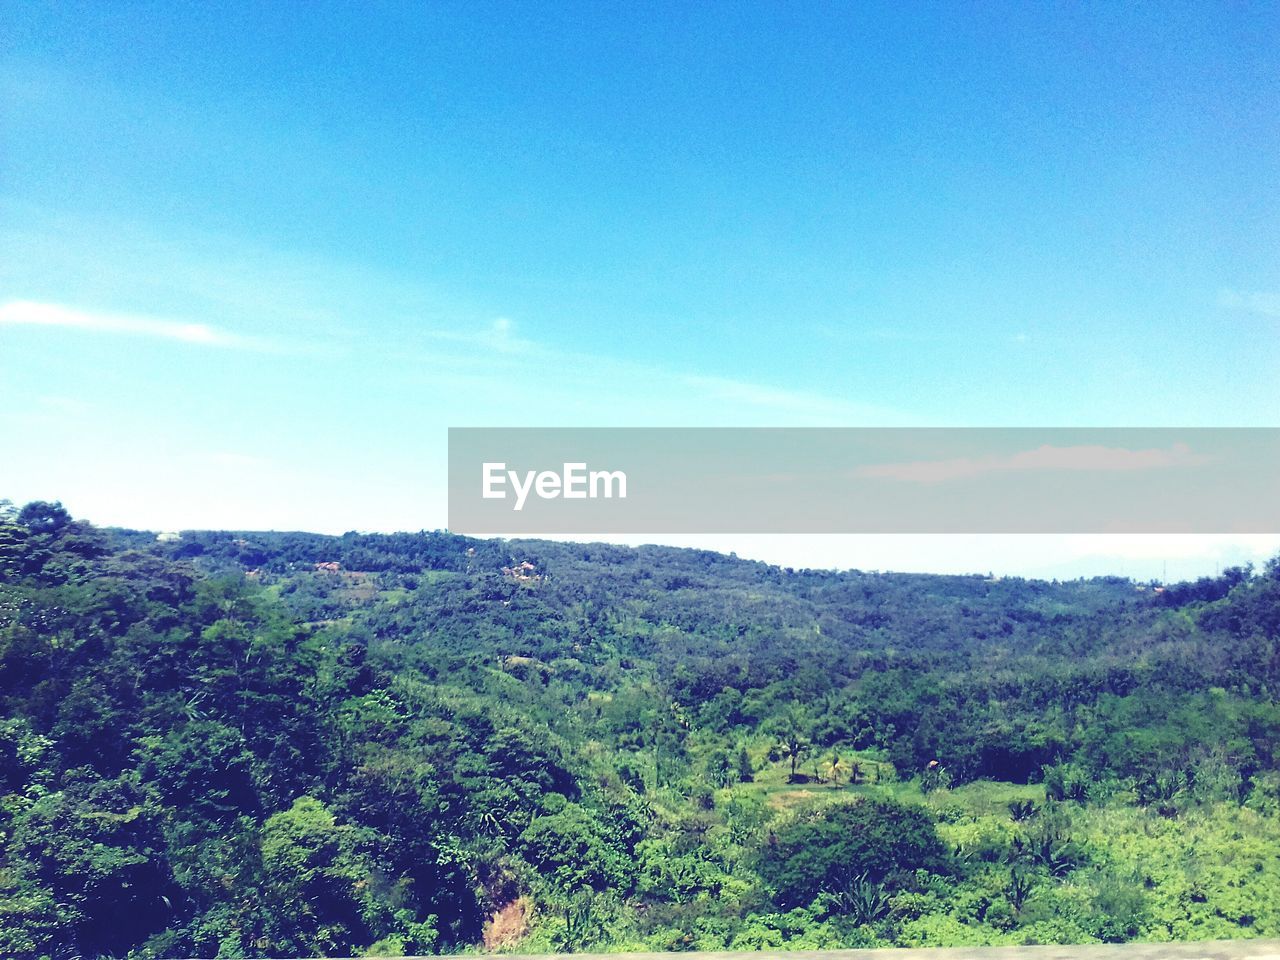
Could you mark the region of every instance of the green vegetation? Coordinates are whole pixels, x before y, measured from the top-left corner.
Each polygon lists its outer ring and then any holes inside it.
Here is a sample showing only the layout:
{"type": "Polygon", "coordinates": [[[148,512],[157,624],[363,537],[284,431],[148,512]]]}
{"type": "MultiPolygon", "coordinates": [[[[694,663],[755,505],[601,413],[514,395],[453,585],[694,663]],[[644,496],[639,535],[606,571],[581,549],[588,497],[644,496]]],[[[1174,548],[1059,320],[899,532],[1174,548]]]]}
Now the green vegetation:
{"type": "Polygon", "coordinates": [[[1162,590],[1115,577],[1072,582],[786,570],[694,550],[472,540],[440,533],[385,536],[187,532],[177,541],[78,523],[54,503],[0,511],[0,955],[15,958],[312,956],[501,950],[789,948],[1166,940],[1280,935],[1280,561],[1162,590]]]}

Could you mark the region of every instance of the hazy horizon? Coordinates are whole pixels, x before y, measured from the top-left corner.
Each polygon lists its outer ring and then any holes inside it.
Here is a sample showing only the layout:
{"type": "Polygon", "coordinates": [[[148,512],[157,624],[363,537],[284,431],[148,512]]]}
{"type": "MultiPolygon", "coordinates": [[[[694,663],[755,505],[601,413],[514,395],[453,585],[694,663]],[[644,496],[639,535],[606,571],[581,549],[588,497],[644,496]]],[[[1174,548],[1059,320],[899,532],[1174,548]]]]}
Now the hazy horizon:
{"type": "MultiPolygon", "coordinates": [[[[636,536],[481,536],[474,539],[543,540],[586,544],[603,543],[635,547],[648,545],[684,549],[708,550],[781,567],[937,574],[987,574],[1043,579],[1071,579],[1098,576],[1124,576],[1140,582],[1155,580],[1172,582],[1216,575],[1228,567],[1262,563],[1280,553],[1280,535],[1110,534],[949,534],[705,535],[677,534],[663,537],[636,536]]],[[[322,529],[204,525],[194,524],[171,526],[107,522],[72,510],[77,517],[102,526],[159,533],[204,530],[235,532],[295,532],[337,536],[350,532],[383,534],[445,531],[445,526],[368,529],[335,525],[322,529]]]]}

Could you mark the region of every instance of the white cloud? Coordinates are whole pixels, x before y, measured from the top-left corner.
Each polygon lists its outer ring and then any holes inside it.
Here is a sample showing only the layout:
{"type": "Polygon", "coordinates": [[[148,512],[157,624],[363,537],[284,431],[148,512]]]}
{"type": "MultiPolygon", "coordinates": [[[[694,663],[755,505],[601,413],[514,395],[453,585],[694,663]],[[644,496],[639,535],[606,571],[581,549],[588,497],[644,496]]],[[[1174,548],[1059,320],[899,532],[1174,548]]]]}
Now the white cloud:
{"type": "Polygon", "coordinates": [[[53,327],[81,330],[96,333],[128,335],[173,340],[194,345],[219,348],[252,348],[258,345],[256,341],[201,323],[189,323],[137,315],[80,310],[62,305],[19,300],[0,304],[0,325],[19,325],[53,327]]]}
{"type": "Polygon", "coordinates": [[[426,334],[430,339],[480,348],[488,353],[509,354],[524,354],[538,352],[539,349],[535,343],[516,334],[514,321],[506,317],[496,317],[486,326],[476,329],[464,331],[448,331],[440,330],[430,331],[426,334]]]}

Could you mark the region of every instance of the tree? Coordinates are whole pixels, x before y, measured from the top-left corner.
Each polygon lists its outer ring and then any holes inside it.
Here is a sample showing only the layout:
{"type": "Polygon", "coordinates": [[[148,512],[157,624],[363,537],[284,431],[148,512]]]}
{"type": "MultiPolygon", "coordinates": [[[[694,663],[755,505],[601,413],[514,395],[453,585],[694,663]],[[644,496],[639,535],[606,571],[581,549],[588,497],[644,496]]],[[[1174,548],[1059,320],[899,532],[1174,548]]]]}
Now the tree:
{"type": "Polygon", "coordinates": [[[834,747],[822,767],[822,771],[827,780],[834,784],[838,784],[841,778],[848,776],[853,783],[853,766],[840,757],[839,753],[834,747]]]}
{"type": "Polygon", "coordinates": [[[1033,817],[1038,813],[1038,809],[1034,801],[1027,799],[1016,799],[1009,802],[1007,806],[1010,813],[1011,820],[1016,823],[1027,821],[1033,817]]]}
{"type": "Polygon", "coordinates": [[[778,741],[780,754],[789,760],[790,766],[789,782],[797,782],[797,766],[809,748],[808,732],[810,726],[808,718],[802,709],[793,706],[780,716],[776,717],[770,725],[770,731],[778,741]]]}
{"type": "Polygon", "coordinates": [[[734,777],[734,772],[732,762],[728,753],[723,750],[715,750],[708,758],[706,764],[706,773],[708,782],[715,788],[722,788],[730,784],[734,777]]]}
{"type": "Polygon", "coordinates": [[[321,800],[301,796],[292,806],[269,817],[263,825],[261,854],[277,947],[302,956],[348,951],[353,944],[370,942],[373,938],[361,892],[369,889],[372,867],[359,852],[362,839],[350,825],[340,824],[321,800]]]}
{"type": "Polygon", "coordinates": [[[598,891],[629,889],[635,866],[626,851],[606,834],[605,826],[585,808],[575,803],[566,803],[558,813],[534,818],[520,838],[524,857],[563,892],[588,887],[598,891]]]}
{"type": "Polygon", "coordinates": [[[928,793],[950,788],[953,782],[953,776],[937,760],[931,760],[921,775],[920,784],[922,792],[928,793]]]}
{"type": "Polygon", "coordinates": [[[894,875],[919,869],[940,870],[945,866],[944,849],[933,820],[925,809],[886,799],[859,799],[852,802],[808,812],[772,835],[762,851],[758,865],[759,872],[773,890],[777,904],[785,910],[809,905],[820,893],[842,893],[855,878],[861,877],[863,883],[888,883],[894,875]]]}
{"type": "Polygon", "coordinates": [[[15,579],[21,570],[27,547],[28,531],[14,522],[12,517],[7,519],[0,515],[0,577],[15,579]]]}
{"type": "Polygon", "coordinates": [[[72,518],[60,502],[32,501],[24,506],[18,513],[16,521],[34,534],[54,534],[70,524],[72,518]]]}
{"type": "Polygon", "coordinates": [[[745,746],[742,746],[738,754],[737,763],[737,773],[739,782],[748,783],[754,781],[754,769],[748,752],[745,746]]]}
{"type": "Polygon", "coordinates": [[[552,931],[552,943],[557,950],[570,953],[608,943],[610,914],[616,910],[616,905],[611,897],[600,895],[589,886],[583,886],[571,892],[555,895],[552,899],[553,915],[558,922],[552,931]]]}
{"type": "Polygon", "coordinates": [[[1016,862],[1011,868],[1009,878],[1004,887],[1005,896],[1015,911],[1021,911],[1031,893],[1034,883],[1034,876],[1028,869],[1016,862]]]}
{"type": "Polygon", "coordinates": [[[53,953],[79,953],[87,956],[124,954],[169,920],[176,893],[161,831],[161,813],[130,778],[101,780],[85,769],[69,772],[66,788],[43,797],[15,822],[12,851],[30,881],[53,894],[62,915],[62,947],[53,953]]]}
{"type": "Polygon", "coordinates": [[[165,737],[146,737],[137,751],[140,771],[159,791],[167,804],[182,810],[188,819],[200,818],[216,823],[228,824],[241,812],[255,812],[259,804],[252,770],[253,758],[240,734],[224,725],[209,721],[194,721],[181,730],[173,730],[165,737]]]}

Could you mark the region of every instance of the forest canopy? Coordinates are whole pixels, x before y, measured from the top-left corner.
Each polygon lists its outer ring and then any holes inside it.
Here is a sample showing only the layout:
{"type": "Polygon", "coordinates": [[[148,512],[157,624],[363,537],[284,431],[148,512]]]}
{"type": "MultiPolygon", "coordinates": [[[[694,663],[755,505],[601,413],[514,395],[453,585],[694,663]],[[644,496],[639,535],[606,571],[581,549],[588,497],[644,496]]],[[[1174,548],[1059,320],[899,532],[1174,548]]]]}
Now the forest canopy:
{"type": "Polygon", "coordinates": [[[1280,935],[1280,560],[1182,584],[1139,583],[1116,577],[1070,581],[785,569],[702,551],[466,538],[440,532],[385,535],[185,531],[175,536],[93,527],[53,502],[0,507],[0,952],[16,958],[385,955],[466,950],[733,949],[1170,940],[1280,935]]]}

